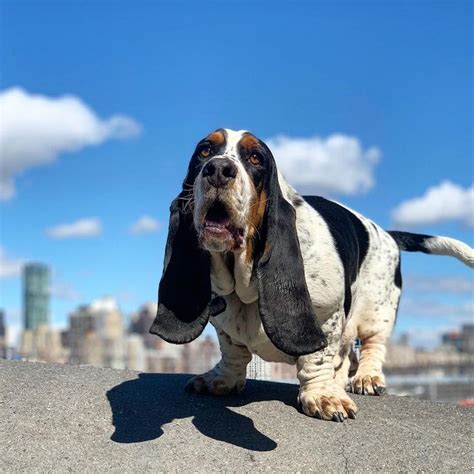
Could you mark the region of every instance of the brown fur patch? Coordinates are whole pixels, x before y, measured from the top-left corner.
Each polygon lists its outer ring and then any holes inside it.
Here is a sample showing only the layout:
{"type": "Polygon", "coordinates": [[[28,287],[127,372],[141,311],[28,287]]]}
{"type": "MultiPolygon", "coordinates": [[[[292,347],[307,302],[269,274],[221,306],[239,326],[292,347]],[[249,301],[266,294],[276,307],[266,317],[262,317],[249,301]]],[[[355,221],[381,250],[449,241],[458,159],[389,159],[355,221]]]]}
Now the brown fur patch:
{"type": "MultiPolygon", "coordinates": [[[[246,259],[247,263],[251,262],[253,258],[254,248],[254,238],[258,232],[258,229],[265,213],[268,196],[266,192],[263,189],[263,184],[258,189],[253,186],[252,192],[253,196],[250,206],[250,212],[247,237],[247,248],[246,259]]],[[[258,139],[253,135],[249,133],[245,133],[240,140],[239,144],[240,148],[240,152],[244,157],[249,154],[251,150],[259,147],[260,143],[258,139]]]]}
{"type": "Polygon", "coordinates": [[[218,130],[208,135],[207,140],[210,141],[213,145],[217,146],[222,145],[225,141],[225,137],[223,133],[218,130]]]}
{"type": "Polygon", "coordinates": [[[253,246],[254,240],[255,235],[258,233],[258,229],[263,218],[265,213],[267,201],[267,193],[262,189],[258,190],[254,188],[254,198],[251,203],[249,220],[247,238],[247,248],[246,259],[247,263],[251,262],[253,258],[253,254],[254,250],[253,246]]]}
{"type": "Polygon", "coordinates": [[[319,402],[320,406],[323,411],[326,411],[330,406],[331,408],[333,404],[329,397],[323,396],[321,396],[319,402]]]}
{"type": "Polygon", "coordinates": [[[244,134],[239,143],[242,149],[247,152],[257,147],[258,147],[259,143],[258,139],[252,135],[248,133],[247,133],[245,134],[244,134]]]}

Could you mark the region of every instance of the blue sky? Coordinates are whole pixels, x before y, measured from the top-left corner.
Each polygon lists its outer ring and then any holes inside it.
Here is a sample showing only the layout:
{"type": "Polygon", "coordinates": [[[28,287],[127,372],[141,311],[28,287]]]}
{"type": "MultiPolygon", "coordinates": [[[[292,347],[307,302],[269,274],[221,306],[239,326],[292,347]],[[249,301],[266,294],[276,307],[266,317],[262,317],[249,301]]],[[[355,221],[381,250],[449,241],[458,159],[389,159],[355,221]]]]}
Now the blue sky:
{"type": "MultiPolygon", "coordinates": [[[[40,112],[40,126],[48,130],[48,144],[41,134],[22,134],[12,155],[2,154],[9,167],[9,184],[15,189],[0,202],[2,255],[5,271],[1,280],[1,303],[12,326],[21,322],[21,288],[17,268],[21,260],[38,260],[50,264],[54,272],[53,324],[66,325],[68,312],[81,303],[106,294],[116,297],[126,314],[156,297],[166,234],[169,201],[177,194],[196,141],[217,127],[244,128],[275,144],[280,136],[308,152],[306,160],[332,159],[334,166],[311,172],[309,190],[331,195],[386,227],[402,227],[425,233],[448,235],[474,244],[471,213],[473,209],[472,112],[472,8],[470,2],[111,2],[0,1],[1,5],[0,76],[3,97],[22,97],[10,107],[17,123],[32,123],[31,100],[38,94],[54,109],[63,95],[72,95],[76,112],[87,106],[91,116],[89,132],[75,136],[68,121],[59,124],[40,112]],[[55,226],[94,218],[90,237],[53,238],[55,226]],[[143,215],[162,223],[159,230],[134,235],[129,229],[143,215]],[[339,136],[341,147],[334,153],[329,137],[339,136]],[[33,153],[37,146],[45,152],[44,159],[33,153]],[[54,133],[63,134],[58,146],[54,133]],[[120,123],[109,118],[124,115],[120,123]]],[[[473,319],[473,273],[456,260],[422,255],[403,254],[403,272],[407,282],[396,333],[409,330],[418,344],[432,344],[439,331],[473,319]]],[[[296,183],[308,168],[298,167],[282,146],[280,159],[296,183]]]]}

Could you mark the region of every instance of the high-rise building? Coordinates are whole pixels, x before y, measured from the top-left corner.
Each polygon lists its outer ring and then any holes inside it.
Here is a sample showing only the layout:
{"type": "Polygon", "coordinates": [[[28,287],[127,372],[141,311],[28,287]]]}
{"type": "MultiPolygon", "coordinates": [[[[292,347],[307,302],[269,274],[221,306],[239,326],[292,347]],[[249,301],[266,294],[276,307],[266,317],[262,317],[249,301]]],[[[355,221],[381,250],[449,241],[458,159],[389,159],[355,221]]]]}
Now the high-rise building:
{"type": "Polygon", "coordinates": [[[144,371],[147,369],[146,358],[146,350],[143,337],[141,335],[134,333],[136,334],[130,334],[127,338],[127,368],[133,370],[144,371]]]}
{"type": "Polygon", "coordinates": [[[63,363],[67,361],[67,351],[63,346],[61,340],[61,332],[42,323],[33,329],[27,329],[22,332],[20,348],[20,356],[24,359],[32,361],[55,362],[63,363]]]}
{"type": "Polygon", "coordinates": [[[4,312],[3,310],[0,310],[0,358],[7,358],[7,344],[6,335],[7,337],[6,330],[4,312]]]}
{"type": "MultiPolygon", "coordinates": [[[[202,336],[192,343],[187,345],[191,348],[192,357],[188,364],[188,367],[183,367],[183,371],[198,374],[206,372],[219,362],[220,358],[220,351],[216,339],[210,335],[202,336]]],[[[185,352],[182,357],[184,358],[185,352]]]]}
{"type": "Polygon", "coordinates": [[[122,315],[115,301],[111,298],[106,297],[94,301],[88,305],[80,307],[70,315],[70,326],[67,338],[70,350],[70,362],[74,364],[86,364],[116,368],[125,368],[125,336],[122,323],[122,315]]]}
{"type": "Polygon", "coordinates": [[[463,341],[463,336],[461,332],[457,331],[452,331],[442,334],[441,339],[442,344],[446,349],[450,348],[460,352],[462,351],[463,341]]]}
{"type": "Polygon", "coordinates": [[[462,352],[470,354],[474,354],[474,324],[464,324],[462,327],[462,352]]]}
{"type": "Polygon", "coordinates": [[[263,360],[258,356],[254,354],[250,362],[247,367],[247,378],[251,379],[264,380],[271,380],[271,363],[263,360]]]}
{"type": "Polygon", "coordinates": [[[156,316],[157,310],[157,303],[146,303],[141,306],[136,313],[132,314],[130,323],[129,332],[133,334],[139,334],[143,337],[145,345],[147,349],[154,349],[158,350],[162,348],[164,344],[163,340],[155,335],[149,333],[150,328],[156,316]]]}
{"type": "Polygon", "coordinates": [[[49,298],[50,272],[49,267],[43,264],[33,263],[25,265],[23,272],[23,293],[24,315],[24,326],[27,330],[36,328],[40,325],[47,325],[49,318],[49,298]]]}

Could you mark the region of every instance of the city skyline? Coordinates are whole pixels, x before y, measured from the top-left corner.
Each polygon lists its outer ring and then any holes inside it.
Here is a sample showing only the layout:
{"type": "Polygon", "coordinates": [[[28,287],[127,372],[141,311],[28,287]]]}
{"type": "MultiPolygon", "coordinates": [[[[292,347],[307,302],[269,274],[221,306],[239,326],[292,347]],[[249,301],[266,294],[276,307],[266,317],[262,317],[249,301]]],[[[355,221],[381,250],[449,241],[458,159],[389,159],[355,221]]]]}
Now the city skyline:
{"type": "MultiPolygon", "coordinates": [[[[171,344],[148,332],[156,313],[157,303],[145,303],[136,308],[130,318],[126,318],[112,297],[103,297],[78,306],[69,314],[67,327],[60,329],[51,327],[43,309],[44,286],[50,270],[44,263],[25,266],[24,278],[25,312],[32,312],[28,297],[40,297],[39,313],[34,313],[37,305],[33,304],[33,314],[25,317],[19,345],[15,349],[5,344],[5,326],[3,322],[3,312],[0,308],[0,358],[18,360],[95,366],[155,373],[205,373],[221,360],[218,340],[210,334],[203,334],[191,343],[179,345],[171,344]]],[[[391,393],[400,395],[447,402],[469,403],[472,392],[471,380],[474,352],[474,324],[470,323],[442,334],[434,350],[419,349],[411,345],[409,334],[402,334],[399,339],[394,338],[387,344],[386,367],[391,393]]],[[[296,383],[296,366],[291,364],[266,362],[254,354],[247,368],[247,378],[296,383]]],[[[357,360],[360,349],[360,341],[355,341],[353,348],[357,360]]]]}
{"type": "MultiPolygon", "coordinates": [[[[23,282],[22,294],[23,298],[22,325],[18,329],[13,327],[13,333],[6,319],[4,309],[0,307],[0,327],[5,347],[17,350],[21,347],[21,338],[24,332],[40,326],[50,328],[58,333],[65,331],[75,316],[80,317],[90,308],[98,310],[114,311],[121,315],[120,319],[127,333],[132,334],[136,332],[144,335],[149,341],[162,340],[156,336],[148,333],[156,312],[157,303],[153,302],[142,302],[129,313],[121,310],[117,300],[110,295],[104,294],[88,302],[80,302],[66,315],[67,323],[63,325],[50,324],[49,314],[43,315],[43,319],[32,324],[26,313],[32,309],[28,303],[28,293],[31,293],[31,287],[44,298],[45,284],[49,282],[50,268],[47,264],[40,262],[29,262],[24,264],[22,268],[23,282]],[[145,319],[138,323],[134,319],[142,310],[147,312],[145,319]],[[134,327],[139,329],[135,331],[134,327]]],[[[437,337],[428,348],[423,344],[411,345],[416,349],[432,348],[444,342],[447,337],[459,335],[461,327],[472,326],[472,321],[467,319],[465,323],[461,322],[441,329],[437,337]]],[[[470,287],[462,279],[442,281],[442,285],[451,290],[453,284],[455,291],[464,292],[470,287]]],[[[392,335],[391,340],[393,344],[397,339],[406,341],[410,336],[409,331],[392,335]]],[[[203,337],[212,337],[217,344],[217,338],[212,326],[208,325],[203,333],[203,337]]],[[[48,306],[52,293],[50,289],[47,294],[47,301],[40,306],[48,306]]],[[[430,284],[424,280],[417,282],[416,278],[411,278],[413,284],[430,284]]]]}
{"type": "MultiPolygon", "coordinates": [[[[51,326],[65,327],[70,313],[82,302],[86,303],[106,294],[114,297],[127,315],[143,302],[156,300],[166,238],[169,204],[178,192],[197,140],[218,127],[246,128],[268,142],[285,176],[302,192],[335,198],[387,228],[405,228],[427,234],[447,235],[474,245],[473,225],[474,199],[472,148],[472,14],[469,2],[410,3],[393,10],[390,4],[326,2],[253,2],[251,15],[226,3],[216,9],[211,2],[146,2],[138,7],[116,0],[112,9],[107,2],[54,4],[54,8],[45,8],[40,3],[2,1],[2,68],[0,104],[3,119],[0,125],[1,173],[0,304],[11,332],[19,331],[23,323],[20,270],[27,261],[43,261],[51,267],[51,326]],[[197,24],[206,27],[196,35],[197,24]],[[102,34],[106,17],[107,35],[102,34]]],[[[472,320],[474,309],[472,271],[452,259],[402,254],[404,289],[394,337],[409,331],[416,344],[433,348],[442,332],[472,320]]]]}

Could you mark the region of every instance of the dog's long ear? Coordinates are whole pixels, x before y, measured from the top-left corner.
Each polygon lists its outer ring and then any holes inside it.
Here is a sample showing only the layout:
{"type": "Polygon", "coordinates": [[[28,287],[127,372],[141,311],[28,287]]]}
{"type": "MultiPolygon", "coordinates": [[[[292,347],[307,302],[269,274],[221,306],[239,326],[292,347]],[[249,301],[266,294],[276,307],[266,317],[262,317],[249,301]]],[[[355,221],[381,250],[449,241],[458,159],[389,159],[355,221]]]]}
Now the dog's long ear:
{"type": "Polygon", "coordinates": [[[257,246],[254,263],[258,281],[259,309],[265,332],[277,348],[290,355],[299,356],[314,352],[327,346],[327,341],[317,320],[306,283],[302,256],[296,229],[296,213],[294,207],[284,198],[279,185],[276,165],[270,151],[266,148],[268,161],[265,183],[268,198],[266,211],[260,226],[260,240],[257,246]]]}
{"type": "Polygon", "coordinates": [[[163,274],[159,286],[157,315],[149,331],[159,336],[168,342],[179,344],[190,342],[201,334],[209,319],[209,303],[211,296],[210,269],[209,255],[199,247],[197,235],[193,222],[193,217],[187,202],[195,177],[191,164],[181,193],[172,203],[170,210],[170,217],[169,230],[166,248],[163,274]]]}

